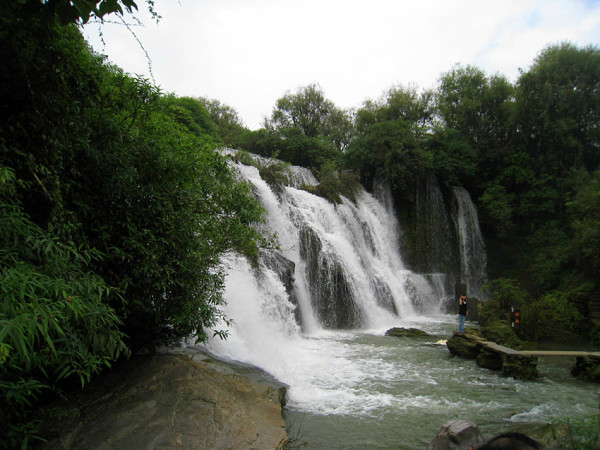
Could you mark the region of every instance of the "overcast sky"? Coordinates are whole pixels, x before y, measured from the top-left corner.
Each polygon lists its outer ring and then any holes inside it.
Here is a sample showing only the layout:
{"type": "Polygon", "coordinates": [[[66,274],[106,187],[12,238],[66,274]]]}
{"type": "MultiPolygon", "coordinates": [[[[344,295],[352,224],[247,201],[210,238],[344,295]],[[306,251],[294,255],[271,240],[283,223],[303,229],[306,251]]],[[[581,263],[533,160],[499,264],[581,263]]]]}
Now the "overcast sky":
{"type": "MultiPolygon", "coordinates": [[[[515,81],[521,68],[526,70],[543,48],[550,44],[568,41],[579,46],[600,45],[600,0],[212,0],[156,0],[156,10],[162,17],[158,25],[150,20],[144,0],[138,0],[140,18],[145,26],[132,28],[148,54],[155,83],[164,91],[179,95],[217,99],[237,110],[245,125],[253,130],[259,128],[265,116],[269,116],[278,98],[303,86],[317,82],[328,98],[341,108],[359,107],[366,99],[377,99],[389,88],[398,85],[433,88],[442,74],[457,64],[477,66],[489,74],[500,73],[515,81]]],[[[130,73],[150,77],[147,58],[136,39],[124,26],[106,23],[101,26],[105,44],[100,41],[98,24],[89,24],[83,30],[95,50],[108,56],[109,60],[130,73]]]]}

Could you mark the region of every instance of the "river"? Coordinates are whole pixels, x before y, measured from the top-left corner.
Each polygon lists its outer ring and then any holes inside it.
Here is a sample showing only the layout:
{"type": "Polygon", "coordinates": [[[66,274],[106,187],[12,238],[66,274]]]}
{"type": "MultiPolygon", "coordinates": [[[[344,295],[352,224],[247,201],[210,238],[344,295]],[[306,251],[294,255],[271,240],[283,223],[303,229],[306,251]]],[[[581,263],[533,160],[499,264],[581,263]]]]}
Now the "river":
{"type": "Polygon", "coordinates": [[[290,435],[305,443],[305,448],[381,448],[424,449],[446,421],[455,418],[467,419],[477,423],[484,437],[488,438],[505,431],[518,431],[534,435],[549,423],[568,419],[577,419],[598,413],[598,385],[572,378],[568,369],[573,362],[558,358],[540,358],[538,367],[540,375],[537,381],[519,381],[479,367],[474,361],[451,356],[445,345],[436,345],[437,341],[447,338],[456,327],[452,316],[401,325],[418,327],[432,334],[431,339],[382,337],[381,330],[362,333],[337,333],[307,339],[302,345],[314,357],[298,362],[290,390],[289,403],[285,411],[285,418],[291,429],[290,435]]]}
{"type": "Polygon", "coordinates": [[[219,357],[256,365],[289,387],[284,415],[291,436],[306,448],[317,449],[387,448],[424,449],[446,421],[459,418],[476,422],[486,438],[505,431],[519,431],[534,434],[548,423],[568,419],[578,419],[598,413],[599,390],[598,385],[573,378],[569,373],[573,361],[557,358],[539,358],[537,381],[519,381],[477,366],[475,361],[451,356],[446,346],[438,342],[448,338],[457,327],[456,317],[447,315],[416,316],[387,323],[378,328],[348,331],[330,331],[318,329],[311,333],[302,332],[290,313],[283,307],[275,278],[255,279],[243,259],[237,258],[228,278],[226,295],[229,300],[224,313],[234,320],[228,340],[211,339],[205,348],[219,357]],[[430,338],[400,338],[383,336],[391,326],[420,328],[430,334],[430,338]]]}

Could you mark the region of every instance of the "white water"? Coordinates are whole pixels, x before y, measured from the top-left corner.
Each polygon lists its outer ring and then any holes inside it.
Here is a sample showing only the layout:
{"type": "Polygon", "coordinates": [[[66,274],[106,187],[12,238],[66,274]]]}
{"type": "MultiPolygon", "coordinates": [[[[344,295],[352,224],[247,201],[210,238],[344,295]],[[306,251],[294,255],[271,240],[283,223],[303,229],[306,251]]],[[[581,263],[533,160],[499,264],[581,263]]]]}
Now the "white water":
{"type": "Polygon", "coordinates": [[[457,203],[457,216],[459,235],[459,243],[461,267],[461,279],[466,283],[469,290],[468,295],[482,299],[488,298],[481,289],[487,280],[486,254],[483,238],[479,226],[476,208],[471,200],[470,195],[463,187],[454,187],[453,190],[457,203]]]}
{"type": "MultiPolygon", "coordinates": [[[[218,355],[258,366],[289,386],[288,401],[290,405],[305,410],[332,413],[354,413],[368,410],[391,400],[387,394],[375,394],[364,391],[362,384],[368,372],[367,368],[349,355],[353,350],[344,344],[344,335],[353,336],[351,331],[327,331],[321,324],[314,313],[314,307],[328,298],[314,298],[308,285],[307,264],[300,256],[300,234],[302,229],[310,229],[321,242],[320,257],[339,265],[350,288],[353,303],[360,312],[363,332],[381,334],[392,326],[421,319],[423,313],[433,314],[439,310],[439,289],[425,278],[406,269],[398,250],[398,224],[392,211],[388,211],[379,201],[365,191],[359,193],[355,203],[345,200],[337,207],[324,199],[294,187],[287,187],[279,196],[273,192],[254,167],[237,164],[241,177],[253,185],[253,190],[266,210],[266,231],[277,234],[281,253],[296,264],[294,290],[299,306],[293,305],[276,273],[261,262],[256,270],[241,256],[231,254],[225,260],[227,271],[224,297],[228,303],[223,313],[234,320],[227,341],[211,340],[206,348],[218,355]],[[382,295],[391,299],[395,312],[382,306],[382,295]],[[297,324],[293,313],[296,307],[301,309],[302,324],[297,324]]],[[[304,169],[294,168],[294,178],[308,184],[317,183],[304,169]]],[[[369,361],[370,369],[385,373],[389,368],[384,363],[369,361]]],[[[302,184],[292,180],[292,184],[298,187],[302,184]]]]}
{"type": "MultiPolygon", "coordinates": [[[[297,305],[293,304],[277,274],[262,262],[255,269],[241,255],[229,254],[223,262],[227,268],[224,314],[234,321],[227,340],[210,339],[205,348],[220,357],[250,364],[261,368],[288,386],[286,412],[312,448],[390,448],[423,448],[446,420],[458,417],[469,418],[490,429],[522,423],[544,423],[557,414],[575,416],[593,412],[596,404],[592,387],[552,380],[535,383],[519,382],[479,368],[473,362],[451,357],[445,346],[435,345],[435,341],[447,338],[456,327],[455,318],[437,314],[440,296],[446,295],[443,274],[419,275],[406,270],[398,250],[398,225],[393,214],[365,191],[359,195],[356,204],[346,201],[336,207],[323,199],[294,187],[288,187],[278,197],[261,178],[254,167],[238,166],[242,176],[252,184],[267,213],[267,229],[278,235],[282,255],[295,262],[294,291],[297,305]],[[362,320],[360,329],[346,330],[325,329],[314,310],[328,298],[314,298],[314,288],[309,285],[307,261],[302,261],[299,234],[308,227],[321,240],[321,258],[341,267],[362,320]],[[393,326],[416,327],[431,332],[435,337],[425,341],[384,338],[384,331],[393,326]],[[388,292],[397,314],[381,306],[381,292],[388,292]],[[301,310],[302,324],[295,322],[296,308],[301,310]],[[554,392],[552,399],[545,399],[548,388],[554,392]]],[[[315,182],[302,170],[304,182],[315,182]]]]}

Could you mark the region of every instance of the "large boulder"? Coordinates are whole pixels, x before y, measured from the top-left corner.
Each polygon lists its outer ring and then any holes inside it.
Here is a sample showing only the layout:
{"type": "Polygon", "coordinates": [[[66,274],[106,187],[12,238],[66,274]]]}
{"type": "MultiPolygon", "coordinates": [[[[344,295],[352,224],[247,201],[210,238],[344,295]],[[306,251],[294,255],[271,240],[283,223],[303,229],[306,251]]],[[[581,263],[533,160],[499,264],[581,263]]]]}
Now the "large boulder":
{"type": "Polygon", "coordinates": [[[125,449],[176,448],[195,449],[218,448],[280,448],[287,438],[277,386],[261,385],[258,381],[242,376],[218,361],[208,358],[198,362],[192,360],[186,355],[165,355],[136,356],[102,377],[66,406],[66,417],[48,426],[54,431],[54,436],[44,447],[54,449],[72,449],[87,448],[104,449],[121,448],[125,449]]]}
{"type": "Polygon", "coordinates": [[[461,450],[481,444],[484,440],[476,424],[470,421],[461,419],[455,419],[447,422],[443,425],[438,433],[428,446],[426,450],[461,450]]]}
{"type": "Polygon", "coordinates": [[[521,380],[534,380],[538,377],[537,364],[537,357],[533,356],[511,355],[505,355],[503,363],[503,374],[510,377],[521,380]]]}
{"type": "Polygon", "coordinates": [[[429,337],[430,335],[424,331],[414,328],[399,328],[395,327],[386,331],[385,336],[404,337],[416,337],[420,338],[425,337],[429,337]]]}
{"type": "Polygon", "coordinates": [[[503,355],[496,351],[490,349],[482,345],[480,352],[475,358],[477,363],[480,367],[488,369],[497,371],[502,370],[503,366],[503,355]]]}
{"type": "Polygon", "coordinates": [[[474,335],[468,333],[462,334],[458,332],[454,332],[452,337],[446,343],[449,350],[452,355],[459,356],[470,359],[475,359],[480,352],[481,345],[474,335]]]}

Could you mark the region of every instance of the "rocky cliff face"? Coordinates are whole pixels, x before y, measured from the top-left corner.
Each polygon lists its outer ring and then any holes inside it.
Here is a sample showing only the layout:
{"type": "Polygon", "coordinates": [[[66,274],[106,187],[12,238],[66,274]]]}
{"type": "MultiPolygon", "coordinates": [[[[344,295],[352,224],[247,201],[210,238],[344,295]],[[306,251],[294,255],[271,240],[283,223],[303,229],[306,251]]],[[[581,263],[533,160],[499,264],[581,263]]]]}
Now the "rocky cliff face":
{"type": "Polygon", "coordinates": [[[241,375],[226,365],[208,357],[197,353],[193,355],[179,354],[151,355],[133,358],[99,379],[67,405],[67,417],[51,426],[54,437],[45,447],[55,449],[73,449],[77,448],[100,449],[129,448],[133,449],[178,448],[192,449],[227,448],[281,448],[287,439],[285,427],[281,414],[281,393],[275,384],[262,382],[257,376],[252,379],[241,375]]]}

